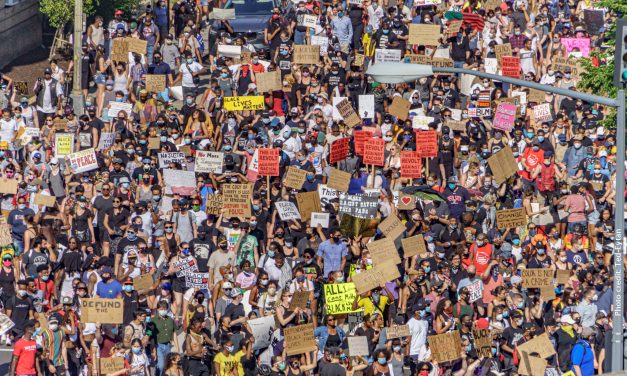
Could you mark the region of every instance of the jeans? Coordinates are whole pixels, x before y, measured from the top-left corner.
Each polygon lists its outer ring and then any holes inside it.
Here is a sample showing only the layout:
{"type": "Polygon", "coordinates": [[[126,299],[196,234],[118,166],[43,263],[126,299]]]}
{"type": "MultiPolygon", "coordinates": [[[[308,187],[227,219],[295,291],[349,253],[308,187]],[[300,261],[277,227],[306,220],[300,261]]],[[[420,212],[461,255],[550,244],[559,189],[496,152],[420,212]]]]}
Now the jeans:
{"type": "Polygon", "coordinates": [[[157,352],[157,360],[156,371],[155,375],[157,376],[161,376],[161,375],[164,370],[166,358],[169,353],[170,353],[172,346],[170,343],[159,343],[156,348],[157,352]]]}
{"type": "Polygon", "coordinates": [[[15,240],[14,238],[13,243],[15,250],[15,256],[17,256],[21,255],[24,251],[24,241],[22,240],[15,240]]]}
{"type": "Polygon", "coordinates": [[[300,45],[304,45],[305,43],[306,31],[300,32],[302,31],[295,30],[294,35],[294,44],[300,45]]]}
{"type": "Polygon", "coordinates": [[[146,57],[147,65],[153,64],[152,63],[152,62],[154,51],[154,43],[153,45],[147,44],[146,49],[146,57]]]}

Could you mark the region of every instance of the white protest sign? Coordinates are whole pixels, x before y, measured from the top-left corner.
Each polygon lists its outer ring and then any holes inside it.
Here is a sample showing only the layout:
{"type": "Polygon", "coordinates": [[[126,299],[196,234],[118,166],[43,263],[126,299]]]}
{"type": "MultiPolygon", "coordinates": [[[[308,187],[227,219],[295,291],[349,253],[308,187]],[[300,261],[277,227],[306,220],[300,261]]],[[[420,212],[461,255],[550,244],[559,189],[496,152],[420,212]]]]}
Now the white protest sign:
{"type": "Polygon", "coordinates": [[[277,201],[275,204],[277,210],[282,221],[287,221],[292,220],[301,219],[300,214],[296,206],[293,202],[287,201],[277,201]]]}
{"type": "Polygon", "coordinates": [[[183,164],[185,161],[185,154],[182,152],[166,152],[164,153],[159,153],[158,155],[159,163],[159,167],[162,168],[168,168],[170,163],[176,163],[183,164]]]}
{"type": "Polygon", "coordinates": [[[323,56],[327,55],[328,51],[329,39],[328,37],[320,36],[312,36],[311,39],[311,45],[316,45],[320,46],[320,52],[321,56],[323,56]]]}
{"type": "Polygon", "coordinates": [[[498,60],[495,58],[486,58],[485,61],[484,65],[485,67],[486,73],[495,74],[496,74],[498,66],[498,60]]]}
{"type": "Polygon", "coordinates": [[[223,171],[223,152],[218,152],[204,151],[196,150],[195,169],[196,172],[210,173],[221,174],[223,171]]]}
{"type": "Polygon", "coordinates": [[[326,206],[330,203],[330,201],[334,199],[339,198],[339,194],[337,190],[328,187],[327,185],[319,184],[318,187],[318,191],[322,210],[324,211],[326,206]]]}
{"type": "Polygon", "coordinates": [[[252,349],[255,350],[266,348],[270,345],[272,336],[275,326],[275,317],[271,315],[247,321],[248,326],[251,328],[252,334],[255,339],[252,349]]]}
{"type": "Polygon", "coordinates": [[[240,58],[241,54],[241,46],[229,45],[218,45],[218,55],[220,56],[232,58],[240,58]]]}
{"type": "Polygon", "coordinates": [[[345,99],[347,99],[347,97],[333,97],[332,104],[333,105],[332,114],[333,120],[339,121],[344,119],[343,118],[339,112],[338,107],[337,109],[338,104],[344,100],[345,99]]]}
{"type": "Polygon", "coordinates": [[[75,174],[90,171],[98,168],[95,150],[92,148],[85,150],[81,151],[67,155],[70,166],[75,174]]]}
{"type": "Polygon", "coordinates": [[[425,130],[429,130],[429,129],[428,125],[433,122],[435,121],[434,117],[426,116],[414,116],[412,120],[412,128],[414,129],[425,130]]]}
{"type": "Polygon", "coordinates": [[[114,144],[117,134],[118,133],[102,133],[100,137],[98,146],[98,150],[104,150],[109,148],[114,144]]]}
{"type": "Polygon", "coordinates": [[[371,119],[375,117],[375,110],[374,95],[359,95],[358,100],[359,103],[358,110],[359,117],[363,119],[369,118],[371,119]]]}
{"type": "Polygon", "coordinates": [[[190,171],[167,169],[163,169],[163,179],[166,184],[166,188],[165,193],[170,194],[177,193],[183,195],[191,195],[196,187],[196,179],[194,171],[190,171]]]}
{"type": "Polygon", "coordinates": [[[393,49],[376,49],[375,52],[375,63],[382,62],[400,62],[401,58],[401,50],[393,49]]]}
{"type": "Polygon", "coordinates": [[[312,212],[311,215],[311,228],[315,228],[320,224],[322,228],[328,228],[329,226],[330,213],[312,212]]]}
{"type": "Polygon", "coordinates": [[[545,103],[543,104],[537,105],[533,107],[535,119],[538,122],[548,122],[552,121],[552,115],[550,109],[550,105],[549,103],[545,103]]]}
{"type": "Polygon", "coordinates": [[[317,17],[313,15],[303,15],[302,18],[302,22],[299,23],[301,27],[302,26],[314,28],[315,28],[317,21],[317,17]]]}
{"type": "Polygon", "coordinates": [[[125,111],[128,119],[128,117],[132,111],[132,104],[123,102],[110,101],[109,103],[108,116],[111,118],[117,118],[120,111],[125,111]]]}

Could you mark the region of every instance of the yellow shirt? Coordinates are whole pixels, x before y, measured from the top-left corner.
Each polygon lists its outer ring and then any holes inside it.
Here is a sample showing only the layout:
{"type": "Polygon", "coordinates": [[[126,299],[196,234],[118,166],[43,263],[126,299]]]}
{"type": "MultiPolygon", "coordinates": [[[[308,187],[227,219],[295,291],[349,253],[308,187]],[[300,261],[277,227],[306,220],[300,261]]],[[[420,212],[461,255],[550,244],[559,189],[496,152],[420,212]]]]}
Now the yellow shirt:
{"type": "Polygon", "coordinates": [[[214,358],[214,363],[217,363],[219,366],[219,376],[243,376],[243,368],[239,362],[239,358],[231,354],[225,356],[223,352],[219,352],[214,358]]]}
{"type": "Polygon", "coordinates": [[[382,314],[388,304],[388,300],[389,300],[387,296],[381,295],[379,301],[378,305],[375,305],[370,297],[360,298],[358,302],[358,307],[362,307],[364,310],[364,314],[371,315],[375,312],[382,314]]]}

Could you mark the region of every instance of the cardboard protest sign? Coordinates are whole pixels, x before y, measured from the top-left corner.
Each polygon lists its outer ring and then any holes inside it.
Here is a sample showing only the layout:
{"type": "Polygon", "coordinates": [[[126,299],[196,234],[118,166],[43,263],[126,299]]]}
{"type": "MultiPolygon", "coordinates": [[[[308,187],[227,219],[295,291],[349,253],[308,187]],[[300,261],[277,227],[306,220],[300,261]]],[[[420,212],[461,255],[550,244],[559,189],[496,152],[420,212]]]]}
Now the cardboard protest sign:
{"type": "Polygon", "coordinates": [[[447,126],[453,131],[457,131],[462,133],[466,133],[466,122],[464,121],[460,121],[456,120],[446,119],[445,124],[447,126]]]}
{"type": "Polygon", "coordinates": [[[520,57],[506,56],[501,57],[501,65],[503,77],[504,76],[515,78],[520,78],[520,57]]]}
{"type": "MultiPolygon", "coordinates": [[[[146,40],[142,40],[137,38],[130,37],[126,37],[128,38],[125,38],[127,46],[128,52],[132,52],[137,53],[142,55],[146,54],[147,42],[146,40]]],[[[127,58],[128,60],[128,55],[127,58]]]]}
{"type": "Polygon", "coordinates": [[[126,38],[114,38],[112,41],[111,60],[115,62],[121,62],[128,63],[128,55],[129,51],[127,41],[126,43],[126,38]]]}
{"type": "Polygon", "coordinates": [[[143,274],[133,279],[133,286],[136,291],[151,289],[154,283],[153,275],[151,274],[143,274]]]}
{"type": "Polygon", "coordinates": [[[398,201],[396,205],[398,210],[412,210],[416,208],[416,197],[414,196],[405,194],[401,192],[399,195],[398,201]]]}
{"type": "Polygon", "coordinates": [[[236,18],[235,9],[233,8],[227,9],[217,8],[213,8],[213,11],[209,13],[209,19],[220,20],[232,20],[236,18]]]}
{"type": "Polygon", "coordinates": [[[345,124],[349,126],[349,127],[353,127],[361,124],[361,120],[358,115],[353,108],[350,101],[346,97],[336,105],[336,107],[341,116],[344,120],[345,124]]]}
{"type": "Polygon", "coordinates": [[[364,336],[348,336],[347,339],[349,351],[349,356],[368,356],[369,352],[368,337],[364,336]]]}
{"type": "Polygon", "coordinates": [[[459,359],[462,355],[461,339],[458,330],[457,330],[443,334],[428,336],[429,347],[431,350],[432,359],[439,363],[443,363],[459,359]]]}
{"type": "Polygon", "coordinates": [[[363,163],[369,165],[381,166],[383,168],[384,164],[385,140],[378,138],[371,138],[365,142],[364,147],[364,152],[363,163]]]}
{"type": "Polygon", "coordinates": [[[435,130],[430,130],[428,131],[416,131],[416,152],[421,158],[428,157],[436,157],[438,152],[437,133],[435,130]]]}
{"type": "Polygon", "coordinates": [[[379,218],[368,219],[360,218],[347,214],[342,214],[341,216],[340,229],[341,233],[346,236],[349,237],[359,236],[368,237],[374,236],[376,230],[379,223],[379,218]]]}
{"type": "Polygon", "coordinates": [[[545,359],[555,354],[555,350],[546,332],[535,337],[531,340],[517,346],[519,353],[523,352],[532,353],[537,353],[541,358],[545,359]]]}
{"type": "Polygon", "coordinates": [[[604,10],[600,9],[584,9],[584,23],[586,27],[587,33],[593,35],[599,35],[600,31],[604,26],[605,21],[604,20],[604,10]]]}
{"type": "Polygon", "coordinates": [[[160,138],[158,137],[149,137],[148,142],[148,149],[151,150],[156,150],[160,149],[160,138]]]}
{"type": "Polygon", "coordinates": [[[55,156],[60,157],[68,155],[73,153],[74,147],[74,139],[75,135],[68,133],[55,133],[55,156]]]}
{"type": "Polygon", "coordinates": [[[294,45],[293,63],[298,64],[318,64],[320,60],[320,46],[314,45],[294,45]]]}
{"type": "Polygon", "coordinates": [[[533,107],[534,114],[536,122],[550,122],[553,120],[551,112],[551,105],[548,103],[542,103],[544,104],[537,105],[533,107]]]}
{"type": "Polygon", "coordinates": [[[206,204],[205,202],[206,210],[207,214],[219,215],[221,210],[223,206],[223,196],[220,194],[208,194],[206,197],[206,204]]]}
{"type": "Polygon", "coordinates": [[[391,214],[384,220],[380,224],[378,228],[387,238],[394,240],[403,234],[405,230],[405,226],[395,214],[391,214]]]}
{"type": "Polygon", "coordinates": [[[488,358],[492,356],[491,350],[492,344],[492,340],[493,332],[489,329],[483,329],[473,328],[473,332],[474,344],[475,348],[479,355],[488,358]]]}
{"type": "Polygon", "coordinates": [[[419,154],[413,151],[401,151],[401,167],[400,171],[401,177],[406,178],[418,178],[422,177],[422,161],[419,154]]]}
{"type": "Polygon", "coordinates": [[[184,153],[178,152],[165,152],[161,153],[158,153],[159,165],[160,168],[169,168],[170,163],[177,163],[181,164],[185,163],[186,158],[184,153]]]}
{"type": "Polygon", "coordinates": [[[99,374],[103,375],[110,374],[123,370],[125,368],[124,357],[119,357],[109,357],[108,358],[100,357],[98,360],[100,369],[99,374]]]}
{"type": "Polygon", "coordinates": [[[554,271],[550,269],[523,269],[522,272],[522,280],[524,288],[535,288],[550,287],[552,286],[553,278],[554,271]]]}
{"type": "Polygon", "coordinates": [[[518,172],[518,166],[511,149],[508,145],[495,154],[488,158],[488,163],[493,174],[494,178],[499,185],[501,184],[511,176],[518,172]]]}
{"type": "Polygon", "coordinates": [[[288,356],[306,353],[308,352],[315,351],[317,347],[314,335],[314,323],[306,324],[288,327],[283,330],[285,342],[285,350],[288,356]]]}
{"type": "Polygon", "coordinates": [[[49,207],[54,207],[56,202],[56,198],[55,196],[45,195],[39,193],[35,195],[35,199],[34,204],[49,207]]]}
{"type": "Polygon", "coordinates": [[[375,63],[384,62],[399,62],[401,58],[401,50],[397,49],[389,49],[381,48],[379,49],[375,49],[375,63]]]}
{"type": "Polygon", "coordinates": [[[323,288],[326,305],[326,314],[343,314],[353,312],[352,305],[355,299],[357,292],[354,283],[341,283],[337,284],[324,284],[323,288]]]}
{"type": "Polygon", "coordinates": [[[370,219],[376,217],[378,205],[378,197],[375,197],[363,194],[353,195],[342,193],[340,196],[340,214],[349,214],[356,217],[370,219]]]}
{"type": "Polygon", "coordinates": [[[512,48],[510,43],[505,43],[507,44],[497,44],[494,46],[496,58],[500,65],[503,56],[512,56],[513,53],[512,48]]]}
{"type": "Polygon", "coordinates": [[[252,192],[253,186],[252,184],[222,184],[223,204],[225,210],[224,217],[243,217],[247,218],[251,216],[251,212],[250,197],[252,192]]]}
{"type": "Polygon", "coordinates": [[[411,335],[410,330],[408,325],[392,325],[394,326],[387,327],[386,330],[386,338],[388,339],[392,339],[404,337],[408,337],[411,335]]]}
{"type": "Polygon", "coordinates": [[[260,148],[257,149],[259,157],[258,173],[262,176],[279,176],[279,149],[273,148],[260,148]]]}
{"type": "Polygon", "coordinates": [[[363,130],[357,130],[353,132],[354,140],[355,153],[358,155],[362,156],[364,151],[364,145],[366,141],[372,137],[373,133],[369,131],[363,130]]]}
{"type": "Polygon", "coordinates": [[[391,115],[397,118],[402,120],[406,120],[408,116],[408,112],[411,105],[410,102],[404,99],[400,96],[395,96],[393,99],[392,104],[389,106],[388,111],[391,115]]]}
{"type": "Polygon", "coordinates": [[[427,249],[425,243],[424,238],[422,234],[410,237],[401,239],[402,244],[404,252],[404,258],[412,257],[416,255],[423,254],[427,253],[427,249]]]}
{"type": "Polygon", "coordinates": [[[332,168],[329,177],[327,181],[327,186],[338,191],[343,192],[347,192],[350,182],[351,174],[338,169],[332,168]]]}
{"type": "Polygon", "coordinates": [[[319,223],[322,228],[329,228],[330,213],[318,212],[312,212],[311,215],[311,226],[312,228],[316,228],[319,223]]]}
{"type": "Polygon", "coordinates": [[[81,300],[81,317],[84,322],[107,324],[123,324],[123,311],[124,307],[123,299],[112,299],[94,298],[88,299],[86,298],[81,300]]]}
{"type": "MultiPolygon", "coordinates": [[[[449,58],[439,57],[434,57],[431,59],[431,63],[432,67],[437,68],[452,68],[454,64],[453,65],[453,60],[449,58]]],[[[436,76],[441,75],[450,75],[450,73],[437,73],[436,76]]]]}
{"type": "Polygon", "coordinates": [[[407,62],[414,64],[429,65],[431,65],[432,61],[430,56],[426,55],[418,54],[405,54],[404,57],[404,61],[407,62]]]}
{"type": "Polygon", "coordinates": [[[580,51],[582,57],[588,57],[590,52],[590,38],[561,38],[561,43],[565,46],[566,52],[570,54],[577,51],[573,51],[577,48],[579,53],[580,51]]]}
{"type": "Polygon", "coordinates": [[[289,305],[289,311],[293,311],[297,308],[306,309],[308,304],[311,293],[310,291],[294,291],[292,298],[289,305]]]}
{"type": "Polygon", "coordinates": [[[282,87],[281,74],[280,70],[270,72],[262,73],[256,73],[255,78],[258,92],[261,93],[271,92],[275,90],[280,90],[282,87]]]}
{"type": "Polygon", "coordinates": [[[487,1],[483,3],[483,6],[486,8],[484,9],[493,10],[497,8],[502,4],[502,0],[487,0],[487,1]]]}
{"type": "Polygon", "coordinates": [[[393,261],[396,265],[402,262],[399,255],[394,243],[394,239],[390,237],[386,237],[367,244],[367,247],[369,251],[374,265],[379,265],[386,261],[393,261]]]}
{"type": "Polygon", "coordinates": [[[195,172],[220,174],[223,173],[223,166],[224,154],[221,152],[207,151],[197,150],[195,157],[195,172]]]}
{"type": "Polygon", "coordinates": [[[278,201],[274,203],[280,217],[282,221],[287,221],[292,220],[301,219],[300,214],[296,206],[293,202],[287,201],[278,201]]]}
{"type": "Polygon", "coordinates": [[[346,137],[335,140],[331,145],[330,150],[329,162],[332,164],[345,159],[348,157],[350,138],[346,137]]]}
{"type": "Polygon", "coordinates": [[[518,373],[520,375],[530,375],[528,376],[544,375],[546,370],[547,364],[546,360],[536,356],[531,356],[526,352],[519,352],[521,360],[519,364],[518,373]]]}
{"type": "MultiPolygon", "coordinates": [[[[11,227],[2,215],[0,218],[0,246],[5,246],[13,244],[13,241],[11,233],[11,227]]],[[[4,179],[0,179],[0,193],[8,193],[3,191],[11,190],[3,185],[8,180],[4,179]]],[[[11,194],[15,194],[17,190],[17,181],[11,179],[10,182],[15,182],[15,191],[9,193],[11,194]]]]}
{"type": "Polygon", "coordinates": [[[499,104],[497,108],[493,123],[494,128],[497,129],[509,132],[513,127],[515,121],[516,115],[516,106],[511,104],[499,104]]]}
{"type": "Polygon", "coordinates": [[[450,38],[454,36],[459,32],[462,25],[463,20],[452,20],[447,26],[447,32],[448,38],[450,38]]]}
{"type": "Polygon", "coordinates": [[[571,272],[570,270],[556,270],[556,274],[555,279],[557,284],[567,284],[570,278],[571,272]]]}
{"type": "Polygon", "coordinates": [[[312,212],[321,212],[320,199],[319,195],[317,191],[313,191],[311,192],[300,192],[296,194],[296,199],[301,216],[302,220],[306,221],[310,219],[312,212]]]}
{"type": "Polygon", "coordinates": [[[298,168],[294,166],[289,166],[287,170],[287,174],[284,183],[286,187],[295,189],[300,190],[305,182],[307,174],[307,171],[298,168]]]}
{"type": "Polygon", "coordinates": [[[315,35],[310,37],[310,44],[320,46],[320,55],[325,57],[328,53],[329,42],[329,38],[325,36],[319,35],[315,35]]]}
{"type": "Polygon", "coordinates": [[[95,150],[92,148],[74,153],[67,155],[67,157],[69,164],[72,169],[74,174],[93,170],[98,168],[98,163],[96,157],[95,150]]]}
{"type": "Polygon", "coordinates": [[[248,326],[250,327],[253,335],[255,339],[252,349],[255,350],[263,349],[270,345],[272,337],[276,323],[275,316],[271,315],[247,321],[248,326]]]}
{"type": "Polygon", "coordinates": [[[496,213],[497,226],[502,229],[509,228],[514,228],[520,226],[526,226],[527,222],[525,210],[524,208],[518,208],[516,209],[507,209],[497,210],[496,213]]]}
{"type": "Polygon", "coordinates": [[[385,283],[400,278],[400,274],[396,265],[393,260],[386,260],[375,266],[371,269],[364,271],[359,274],[355,274],[352,278],[358,293],[362,294],[375,288],[383,285],[385,283]]]}
{"type": "Polygon", "coordinates": [[[439,25],[417,24],[409,24],[409,38],[408,43],[413,44],[431,46],[438,46],[440,42],[439,41],[441,34],[439,25]]]}
{"type": "Polygon", "coordinates": [[[356,53],[354,59],[354,65],[361,67],[364,65],[365,57],[363,54],[356,53]]]}
{"type": "Polygon", "coordinates": [[[29,93],[28,84],[26,81],[14,81],[13,85],[17,95],[24,96],[28,96],[29,93]]]}
{"type": "Polygon", "coordinates": [[[148,74],[144,77],[146,77],[146,90],[150,92],[163,92],[166,88],[166,76],[161,74],[148,74]]]}
{"type": "Polygon", "coordinates": [[[252,110],[250,111],[263,110],[264,108],[264,96],[232,96],[223,98],[224,103],[224,107],[227,111],[231,111],[252,110]]]}

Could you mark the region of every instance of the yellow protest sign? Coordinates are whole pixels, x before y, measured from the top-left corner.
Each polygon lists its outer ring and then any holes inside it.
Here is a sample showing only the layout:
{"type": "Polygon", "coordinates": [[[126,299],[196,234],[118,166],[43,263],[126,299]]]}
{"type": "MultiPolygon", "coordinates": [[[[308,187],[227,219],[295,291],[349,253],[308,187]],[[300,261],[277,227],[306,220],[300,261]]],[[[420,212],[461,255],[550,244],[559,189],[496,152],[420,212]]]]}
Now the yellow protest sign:
{"type": "Polygon", "coordinates": [[[352,309],[352,304],[355,299],[357,292],[354,283],[343,283],[339,284],[324,284],[324,294],[327,307],[327,314],[340,314],[354,312],[356,311],[352,309]]]}
{"type": "Polygon", "coordinates": [[[66,133],[57,133],[55,136],[55,156],[59,157],[60,156],[65,156],[73,153],[74,145],[74,134],[66,133]]]}
{"type": "Polygon", "coordinates": [[[264,110],[264,96],[233,96],[231,97],[224,97],[224,108],[229,111],[252,110],[264,110]]]}

